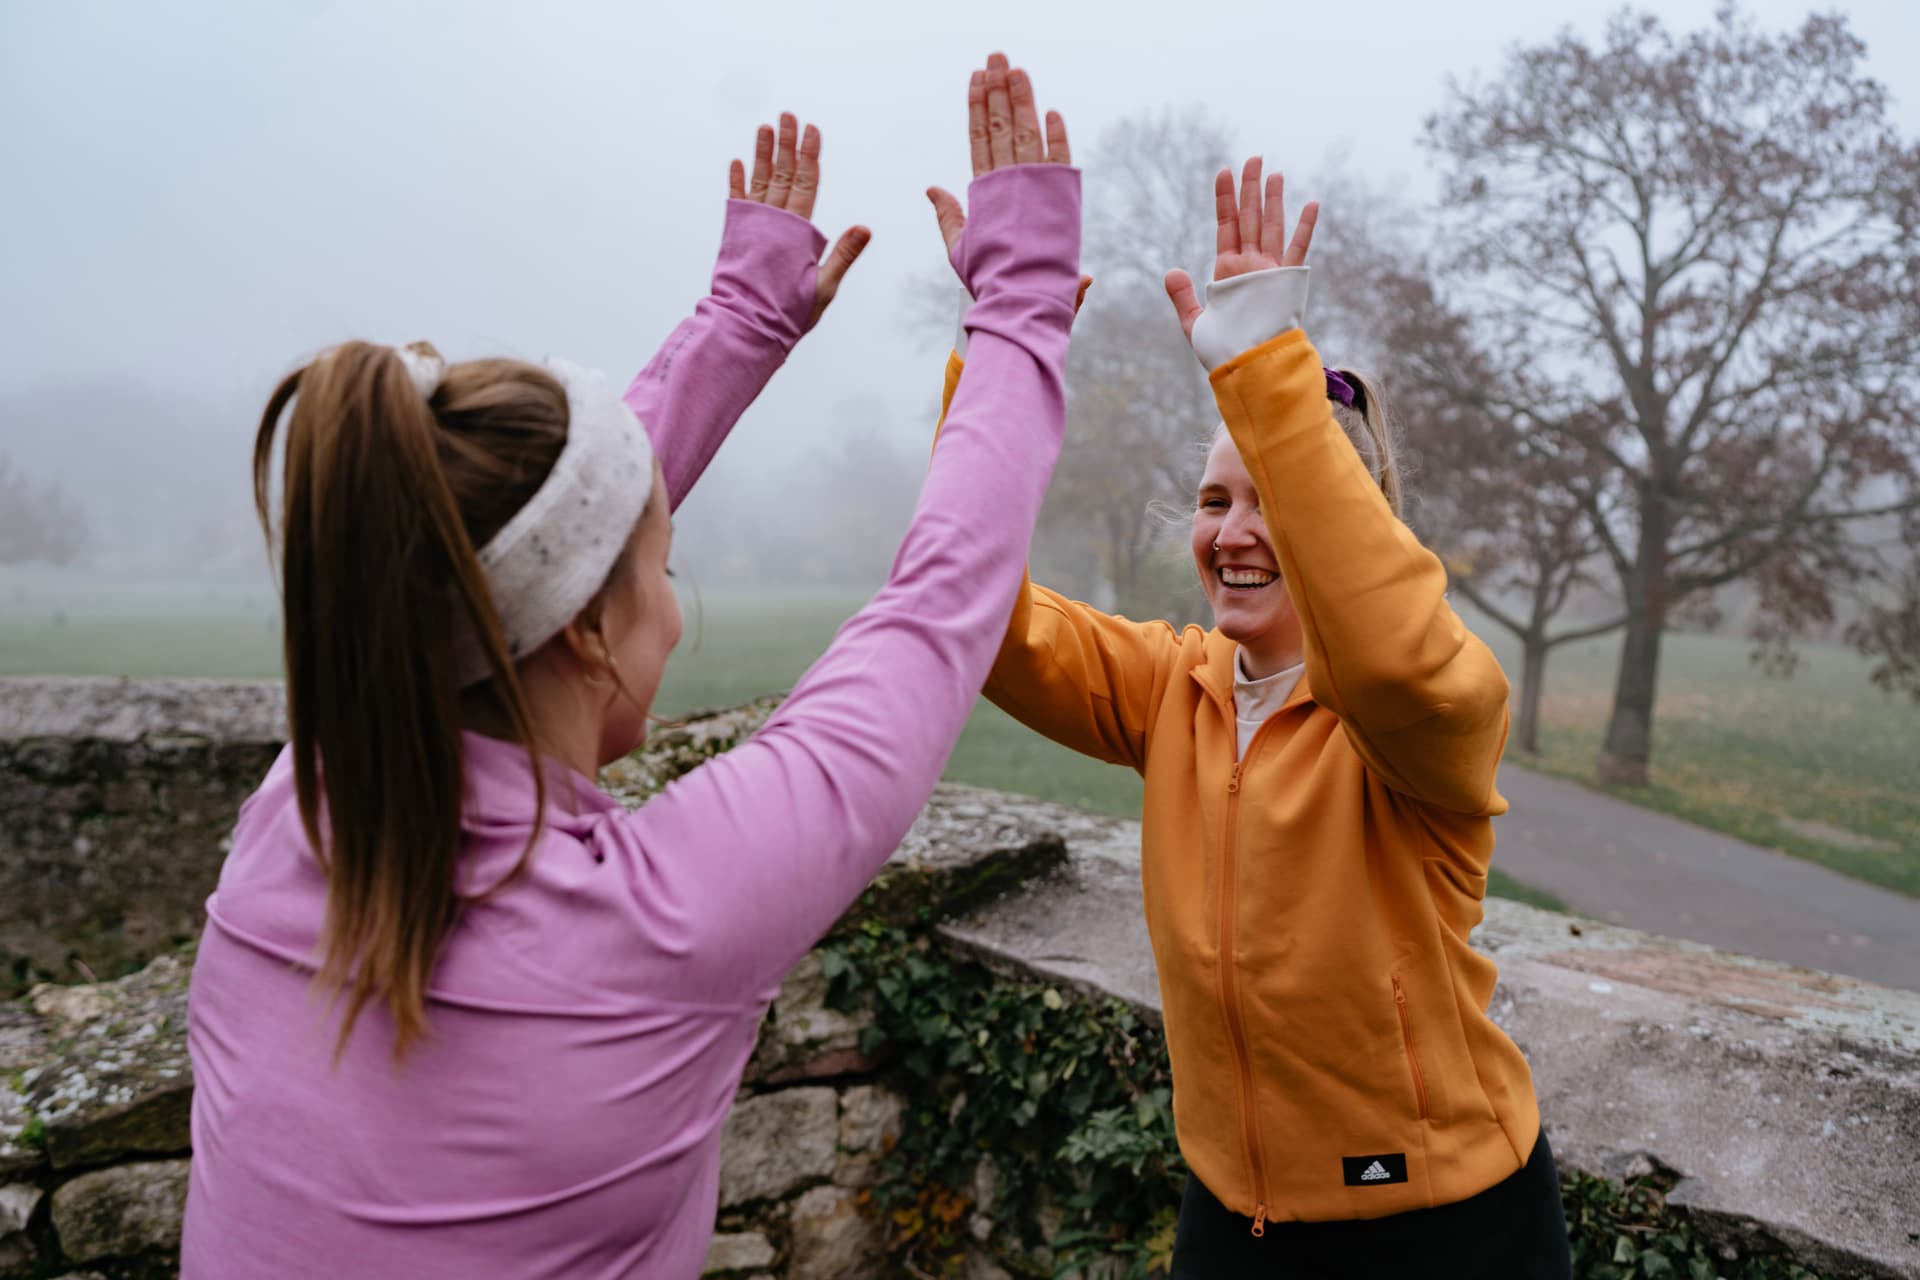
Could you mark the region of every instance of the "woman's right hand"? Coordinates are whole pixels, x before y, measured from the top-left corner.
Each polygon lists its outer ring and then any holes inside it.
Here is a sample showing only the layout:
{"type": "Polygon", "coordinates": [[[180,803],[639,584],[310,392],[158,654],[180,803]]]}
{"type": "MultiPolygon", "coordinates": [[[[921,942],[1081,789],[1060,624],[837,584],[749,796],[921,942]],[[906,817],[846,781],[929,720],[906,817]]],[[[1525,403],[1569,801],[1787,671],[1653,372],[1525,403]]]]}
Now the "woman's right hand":
{"type": "MultiPolygon", "coordinates": [[[[1283,175],[1277,172],[1267,177],[1263,199],[1261,157],[1251,157],[1244,164],[1237,203],[1231,169],[1221,168],[1215,179],[1217,250],[1213,279],[1215,283],[1275,268],[1305,266],[1319,211],[1318,201],[1306,203],[1289,242],[1286,231],[1283,175]]],[[[1204,311],[1191,277],[1183,270],[1175,269],[1166,273],[1164,285],[1189,340],[1204,311]]]]}
{"type": "MultiPolygon", "coordinates": [[[[1071,164],[1071,156],[1064,118],[1056,111],[1047,111],[1043,136],[1030,78],[1023,68],[1011,68],[1003,53],[990,54],[986,68],[971,74],[968,91],[969,135],[973,177],[1017,165],[1045,163],[1071,164]]],[[[952,193],[938,186],[927,189],[951,263],[957,264],[956,251],[967,222],[964,206],[952,193]]],[[[1091,276],[1082,274],[1074,302],[1076,316],[1093,281],[1091,276]]],[[[957,332],[955,350],[964,355],[966,347],[964,322],[957,332]]],[[[962,322],[971,297],[962,285],[962,322]]]]}

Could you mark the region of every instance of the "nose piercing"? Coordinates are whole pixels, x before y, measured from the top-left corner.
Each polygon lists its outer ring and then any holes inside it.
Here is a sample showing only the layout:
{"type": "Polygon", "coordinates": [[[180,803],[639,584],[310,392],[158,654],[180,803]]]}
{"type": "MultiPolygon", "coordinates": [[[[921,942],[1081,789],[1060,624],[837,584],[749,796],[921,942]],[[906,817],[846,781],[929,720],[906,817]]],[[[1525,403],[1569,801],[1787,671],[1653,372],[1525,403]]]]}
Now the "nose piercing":
{"type": "Polygon", "coordinates": [[[1213,550],[1217,551],[1221,549],[1221,545],[1219,541],[1215,540],[1212,545],[1213,550]]]}

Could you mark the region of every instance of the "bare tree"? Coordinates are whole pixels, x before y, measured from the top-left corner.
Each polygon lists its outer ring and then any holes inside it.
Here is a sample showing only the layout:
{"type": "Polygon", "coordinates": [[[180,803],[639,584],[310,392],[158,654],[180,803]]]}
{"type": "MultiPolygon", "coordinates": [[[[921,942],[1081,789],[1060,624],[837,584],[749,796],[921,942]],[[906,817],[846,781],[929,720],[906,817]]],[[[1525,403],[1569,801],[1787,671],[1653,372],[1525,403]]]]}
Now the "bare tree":
{"type": "Polygon", "coordinates": [[[1554,647],[1621,627],[1619,610],[1562,624],[1570,602],[1593,595],[1601,545],[1572,489],[1601,482],[1589,453],[1560,446],[1561,438],[1534,432],[1516,405],[1529,406],[1527,354],[1485,349],[1470,319],[1449,309],[1437,293],[1422,214],[1390,185],[1337,169],[1316,178],[1313,185],[1324,211],[1314,250],[1313,332],[1316,344],[1333,365],[1365,370],[1383,387],[1399,432],[1410,521],[1448,567],[1450,586],[1518,640],[1523,655],[1516,702],[1515,741],[1523,751],[1537,754],[1547,659],[1554,647]]]}
{"type": "Polygon", "coordinates": [[[1189,489],[1198,470],[1195,442],[1204,440],[1217,415],[1165,297],[1142,288],[1115,288],[1079,316],[1068,367],[1069,397],[1065,445],[1050,488],[1039,541],[1042,553],[1079,553],[1090,559],[1116,610],[1136,617],[1166,614],[1172,605],[1155,587],[1148,563],[1169,531],[1157,505],[1189,489]]]}
{"type": "Polygon", "coordinates": [[[1872,578],[1871,589],[1852,593],[1856,616],[1845,626],[1845,638],[1857,648],[1880,659],[1870,675],[1874,683],[1889,690],[1904,689],[1920,700],[1920,511],[1907,510],[1885,538],[1874,543],[1870,552],[1881,559],[1880,571],[1872,578]]]}
{"type": "Polygon", "coordinates": [[[38,486],[6,457],[0,454],[0,564],[22,564],[36,562],[65,566],[82,559],[93,541],[84,509],[53,481],[38,486]]]}
{"type": "Polygon", "coordinates": [[[1104,586],[1115,609],[1133,616],[1186,616],[1192,609],[1191,591],[1169,586],[1164,568],[1167,523],[1154,506],[1189,489],[1198,470],[1196,444],[1205,440],[1217,418],[1211,395],[1167,301],[1161,281],[1168,267],[1206,268],[1213,252],[1212,175],[1229,162],[1231,139],[1222,127],[1197,109],[1143,114],[1120,121],[1103,135],[1087,165],[1089,215],[1083,259],[1096,282],[1076,323],[1068,370],[1069,405],[1065,444],[1042,519],[1035,556],[1045,567],[1086,564],[1098,579],[1067,584],[1086,595],[1104,586]]]}
{"type": "MultiPolygon", "coordinates": [[[[1595,466],[1581,470],[1578,456],[1533,448],[1534,438],[1509,417],[1469,403],[1466,408],[1422,414],[1423,442],[1420,451],[1424,473],[1434,485],[1421,498],[1422,535],[1443,554],[1451,586],[1520,642],[1522,657],[1514,740],[1522,751],[1536,756],[1540,750],[1540,710],[1549,655],[1561,645],[1615,631],[1624,625],[1625,615],[1611,608],[1601,617],[1556,626],[1577,593],[1597,586],[1602,547],[1574,488],[1605,482],[1595,466]]],[[[1410,398],[1433,403],[1430,394],[1410,398]]]]}
{"type": "MultiPolygon", "coordinates": [[[[1191,617],[1197,592],[1169,585],[1166,500],[1189,489],[1199,470],[1198,450],[1217,418],[1210,392],[1165,296],[1162,277],[1174,265],[1199,274],[1210,267],[1214,245],[1212,176],[1231,161],[1231,140],[1224,128],[1198,108],[1148,112],[1121,120],[1102,135],[1086,165],[1088,221],[1084,231],[1083,264],[1096,282],[1076,323],[1069,362],[1066,440],[1034,541],[1035,573],[1057,588],[1103,602],[1131,616],[1191,617]]],[[[945,347],[961,297],[950,271],[912,282],[903,308],[907,324],[945,347]]]]}
{"type": "Polygon", "coordinates": [[[1161,283],[1168,268],[1183,267],[1202,280],[1209,275],[1215,248],[1213,175],[1234,163],[1233,137],[1227,128],[1198,106],[1179,110],[1163,109],[1122,119],[1103,134],[1086,168],[1094,189],[1086,203],[1089,211],[1083,259],[1099,280],[1127,287],[1139,286],[1157,296],[1175,329],[1161,283]]]}
{"type": "MultiPolygon", "coordinates": [[[[1336,160],[1305,182],[1289,171],[1286,191],[1290,209],[1317,199],[1322,209],[1311,250],[1312,284],[1309,329],[1315,345],[1330,367],[1358,369],[1391,381],[1395,388],[1413,371],[1400,347],[1411,337],[1440,343],[1457,336],[1439,330],[1459,320],[1441,312],[1431,284],[1431,221],[1402,194],[1402,185],[1387,178],[1357,174],[1336,160]]],[[[1417,445],[1426,429],[1419,422],[1407,421],[1411,441],[1417,445]]]]}
{"type": "MultiPolygon", "coordinates": [[[[1427,140],[1444,164],[1449,266],[1466,280],[1452,298],[1490,348],[1529,353],[1529,403],[1512,407],[1547,449],[1582,450],[1605,464],[1599,479],[1570,487],[1623,590],[1626,635],[1599,771],[1605,781],[1646,781],[1662,633],[1679,608],[1724,584],[1745,580],[1759,589],[1758,638],[1775,649],[1833,612],[1835,593],[1883,578],[1889,567],[1852,536],[1859,522],[1920,504],[1919,304],[1912,281],[1920,253],[1920,151],[1895,133],[1882,87],[1861,71],[1864,48],[1839,15],[1813,15],[1794,33],[1768,37],[1728,6],[1706,30],[1674,37],[1651,15],[1622,13],[1593,47],[1571,34],[1514,53],[1497,81],[1452,89],[1450,103],[1427,123],[1427,140]]],[[[1884,625],[1868,623],[1853,638],[1877,652],[1911,643],[1896,606],[1884,625]]],[[[1913,675],[1910,651],[1891,665],[1889,680],[1913,675]]]]}

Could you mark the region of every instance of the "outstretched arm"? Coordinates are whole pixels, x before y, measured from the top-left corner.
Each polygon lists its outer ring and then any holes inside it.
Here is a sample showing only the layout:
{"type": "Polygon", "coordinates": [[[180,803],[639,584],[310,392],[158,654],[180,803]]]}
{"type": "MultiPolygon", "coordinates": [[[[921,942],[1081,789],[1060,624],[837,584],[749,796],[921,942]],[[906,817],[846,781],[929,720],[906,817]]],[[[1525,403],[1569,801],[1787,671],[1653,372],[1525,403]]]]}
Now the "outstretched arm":
{"type": "Polygon", "coordinates": [[[661,465],[671,508],[678,508],[746,408],[833,299],[846,272],[868,243],[871,233],[861,225],[846,231],[822,260],[825,239],[809,221],[818,189],[820,134],[811,124],[800,134],[795,116],[782,114],[778,139],[770,126],[759,128],[751,184],[740,160],[730,166],[727,213],[710,295],[679,325],[629,387],[623,398],[645,427],[661,465]]]}
{"type": "MultiPolygon", "coordinates": [[[[1507,682],[1492,654],[1447,605],[1444,567],[1397,517],[1328,406],[1321,358],[1297,326],[1305,298],[1302,233],[1284,250],[1280,174],[1269,179],[1263,201],[1258,159],[1248,161],[1236,209],[1231,173],[1223,170],[1216,183],[1221,252],[1204,311],[1185,273],[1168,273],[1168,293],[1209,373],[1217,405],[1259,493],[1265,522],[1302,626],[1309,685],[1316,701],[1334,711],[1369,769],[1395,790],[1447,810],[1471,814],[1500,812],[1494,781],[1507,727],[1507,682]],[[1289,292],[1289,269],[1300,286],[1289,292]]],[[[1301,219],[1310,239],[1314,205],[1301,219]]]]}
{"type": "MultiPolygon", "coordinates": [[[[1003,639],[983,692],[997,706],[1029,728],[1073,750],[1107,762],[1143,769],[1152,689],[1160,665],[1178,645],[1174,629],[1163,621],[1138,622],[1111,615],[1037,585],[1024,575],[1003,639]]],[[[961,321],[945,373],[940,419],[935,428],[936,449],[966,364],[968,345],[965,320],[972,296],[961,287],[961,321]]],[[[950,255],[966,229],[965,210],[950,193],[935,187],[927,192],[950,255]]],[[[977,139],[990,135],[988,105],[978,85],[970,95],[970,132],[977,139]]],[[[1079,279],[1074,304],[1076,317],[1093,282],[1085,273],[1079,279]]],[[[981,162],[976,142],[976,170],[981,162]]]]}
{"type": "MultiPolygon", "coordinates": [[[[1023,578],[1004,637],[983,691],[988,700],[1032,730],[1081,754],[1138,770],[1144,768],[1146,735],[1153,704],[1152,691],[1160,665],[1171,657],[1179,642],[1174,628],[1162,620],[1139,622],[1108,614],[1023,578]]],[[[957,350],[947,361],[936,445],[966,365],[957,350]]],[[[1091,279],[1082,275],[1075,313],[1091,279]]]]}
{"type": "Polygon", "coordinates": [[[1081,184],[1067,161],[1064,126],[1055,117],[1043,150],[1027,79],[996,55],[980,78],[1009,114],[994,146],[1005,151],[971,186],[974,222],[955,250],[955,263],[977,299],[968,317],[974,352],[887,584],[844,628],[767,725],[747,743],[687,774],[605,836],[628,844],[621,862],[635,881],[635,896],[687,999],[738,999],[742,990],[764,994],[840,915],[885,863],[927,799],[971,709],[1001,636],[1064,425],[1063,367],[1078,271],[1081,184]]]}

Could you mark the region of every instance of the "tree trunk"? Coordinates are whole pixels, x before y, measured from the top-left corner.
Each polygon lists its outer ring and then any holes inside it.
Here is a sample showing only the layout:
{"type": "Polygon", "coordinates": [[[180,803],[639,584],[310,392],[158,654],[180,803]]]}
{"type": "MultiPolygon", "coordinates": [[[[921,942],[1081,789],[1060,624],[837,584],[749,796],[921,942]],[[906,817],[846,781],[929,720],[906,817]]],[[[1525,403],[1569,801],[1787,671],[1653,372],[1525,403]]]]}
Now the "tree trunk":
{"type": "Polygon", "coordinates": [[[1654,704],[1657,690],[1658,667],[1667,608],[1667,572],[1666,557],[1669,514],[1664,500],[1649,496],[1642,501],[1640,534],[1634,567],[1625,584],[1627,619],[1612,711],[1596,767],[1597,779],[1604,784],[1643,786],[1649,782],[1654,704]]]}
{"type": "Polygon", "coordinates": [[[1516,733],[1520,749],[1529,756],[1537,756],[1539,752],[1539,708],[1544,686],[1544,671],[1550,651],[1543,630],[1522,636],[1523,650],[1522,677],[1516,733]]]}

